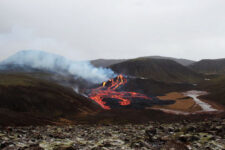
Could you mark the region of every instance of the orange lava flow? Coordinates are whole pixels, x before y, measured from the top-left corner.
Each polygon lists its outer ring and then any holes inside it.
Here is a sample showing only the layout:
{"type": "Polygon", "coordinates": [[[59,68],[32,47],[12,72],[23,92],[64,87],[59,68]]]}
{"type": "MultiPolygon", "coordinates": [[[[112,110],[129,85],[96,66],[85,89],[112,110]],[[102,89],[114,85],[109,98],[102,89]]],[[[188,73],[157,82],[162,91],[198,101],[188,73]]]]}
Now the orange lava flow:
{"type": "Polygon", "coordinates": [[[121,86],[126,84],[127,83],[127,79],[123,77],[123,75],[119,74],[116,79],[110,79],[109,81],[105,82],[103,82],[102,86],[99,87],[95,89],[93,89],[89,95],[89,98],[93,100],[99,104],[103,109],[110,110],[111,108],[105,104],[107,103],[102,100],[105,98],[111,98],[120,100],[119,104],[123,106],[132,104],[130,99],[134,98],[147,99],[151,100],[151,98],[144,95],[144,94],[133,92],[124,92],[126,91],[120,92],[116,91],[117,88],[121,86]]]}

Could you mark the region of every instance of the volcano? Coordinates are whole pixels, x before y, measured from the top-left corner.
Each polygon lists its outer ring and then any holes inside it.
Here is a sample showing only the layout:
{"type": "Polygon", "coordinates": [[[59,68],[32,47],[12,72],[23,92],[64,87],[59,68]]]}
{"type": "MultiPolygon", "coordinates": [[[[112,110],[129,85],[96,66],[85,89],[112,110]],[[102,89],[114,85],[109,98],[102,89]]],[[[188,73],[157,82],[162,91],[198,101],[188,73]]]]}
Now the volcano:
{"type": "Polygon", "coordinates": [[[121,74],[114,78],[102,83],[102,85],[96,88],[92,89],[89,95],[89,98],[97,103],[104,109],[109,110],[113,108],[142,108],[156,104],[158,105],[161,104],[163,105],[168,104],[172,104],[175,102],[173,101],[162,101],[152,96],[148,96],[142,93],[135,92],[131,91],[123,91],[121,90],[124,85],[127,84],[128,80],[121,74]]]}

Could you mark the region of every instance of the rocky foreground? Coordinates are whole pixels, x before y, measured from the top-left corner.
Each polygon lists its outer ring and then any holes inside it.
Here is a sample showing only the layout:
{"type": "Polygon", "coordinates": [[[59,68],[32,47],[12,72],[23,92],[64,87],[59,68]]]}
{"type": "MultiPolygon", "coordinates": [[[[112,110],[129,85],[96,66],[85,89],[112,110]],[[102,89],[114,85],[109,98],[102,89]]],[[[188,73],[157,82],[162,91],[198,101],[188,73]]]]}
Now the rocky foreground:
{"type": "Polygon", "coordinates": [[[79,149],[88,150],[92,149],[93,150],[129,149],[158,149],[181,150],[191,149],[196,150],[211,150],[209,149],[218,150],[225,149],[225,119],[216,119],[212,120],[207,120],[199,122],[194,122],[184,121],[177,123],[166,124],[154,122],[150,122],[142,125],[133,125],[129,124],[123,125],[86,125],[60,126],[17,127],[0,127],[0,149],[7,150],[12,150],[16,149],[23,150],[75,150],[79,149]]]}

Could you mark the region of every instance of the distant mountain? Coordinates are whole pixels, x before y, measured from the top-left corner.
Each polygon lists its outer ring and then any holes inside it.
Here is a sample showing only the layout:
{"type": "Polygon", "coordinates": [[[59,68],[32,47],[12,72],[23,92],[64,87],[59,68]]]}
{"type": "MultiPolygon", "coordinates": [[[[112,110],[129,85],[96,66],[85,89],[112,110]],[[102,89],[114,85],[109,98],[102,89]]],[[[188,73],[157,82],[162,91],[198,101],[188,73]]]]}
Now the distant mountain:
{"type": "Polygon", "coordinates": [[[188,66],[194,63],[195,63],[195,61],[186,59],[178,58],[169,57],[159,56],[148,56],[146,57],[141,57],[143,58],[147,58],[162,59],[166,59],[173,60],[178,63],[184,66],[188,66]]]}
{"type": "Polygon", "coordinates": [[[107,67],[111,65],[116,64],[127,60],[125,59],[95,59],[97,60],[92,60],[91,63],[93,65],[96,67],[107,67]]]}
{"type": "Polygon", "coordinates": [[[212,74],[221,73],[225,73],[225,59],[205,59],[198,62],[194,62],[196,63],[190,65],[189,67],[193,70],[197,72],[204,73],[212,74]]]}
{"type": "MultiPolygon", "coordinates": [[[[130,59],[95,59],[97,60],[92,60],[91,63],[92,64],[97,67],[108,67],[108,66],[123,62],[128,60],[130,59]]],[[[161,59],[166,59],[173,60],[178,63],[185,66],[188,66],[194,63],[195,63],[195,61],[186,59],[182,59],[170,57],[156,56],[147,56],[145,57],[138,57],[141,58],[146,58],[161,59]]]]}
{"type": "Polygon", "coordinates": [[[25,70],[43,70],[49,72],[59,73],[64,74],[70,74],[80,78],[82,78],[90,82],[96,83],[100,83],[114,76],[114,74],[110,69],[102,68],[97,68],[92,65],[89,61],[76,61],[68,59],[62,56],[51,53],[46,52],[44,51],[30,50],[26,50],[24,51],[20,51],[9,57],[1,62],[0,63],[0,70],[19,70],[20,72],[20,69],[25,70]]]}
{"type": "Polygon", "coordinates": [[[110,66],[110,68],[114,71],[118,73],[122,73],[124,74],[142,78],[149,78],[160,81],[169,82],[194,82],[198,81],[202,79],[201,75],[198,74],[186,67],[172,60],[163,59],[145,58],[137,58],[139,59],[134,59],[126,61],[116,64],[110,66]]]}
{"type": "Polygon", "coordinates": [[[97,104],[83,96],[75,92],[72,88],[66,87],[50,81],[39,78],[37,73],[37,76],[27,74],[19,73],[1,73],[0,76],[0,125],[19,125],[42,124],[48,124],[52,122],[60,122],[60,119],[70,120],[74,120],[77,116],[85,114],[97,112],[101,109],[97,104]]]}
{"type": "Polygon", "coordinates": [[[31,67],[27,65],[21,66],[22,65],[12,64],[0,64],[0,72],[5,72],[3,73],[8,72],[18,72],[16,73],[21,72],[28,72],[26,73],[31,72],[51,72],[49,71],[45,69],[46,70],[40,69],[36,69],[31,67]]]}

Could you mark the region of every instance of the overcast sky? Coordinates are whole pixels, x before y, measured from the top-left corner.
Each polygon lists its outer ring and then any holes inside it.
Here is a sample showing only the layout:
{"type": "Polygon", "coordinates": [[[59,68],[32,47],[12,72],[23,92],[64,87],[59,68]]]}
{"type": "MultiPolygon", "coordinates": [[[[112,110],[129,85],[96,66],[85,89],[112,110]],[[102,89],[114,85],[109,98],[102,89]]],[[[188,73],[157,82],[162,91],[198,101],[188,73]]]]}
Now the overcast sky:
{"type": "Polygon", "coordinates": [[[225,58],[225,0],[0,0],[0,60],[4,59],[18,51],[30,49],[47,51],[62,55],[71,59],[80,60],[102,58],[132,58],[142,56],[158,55],[176,57],[197,60],[205,58],[225,58]]]}

